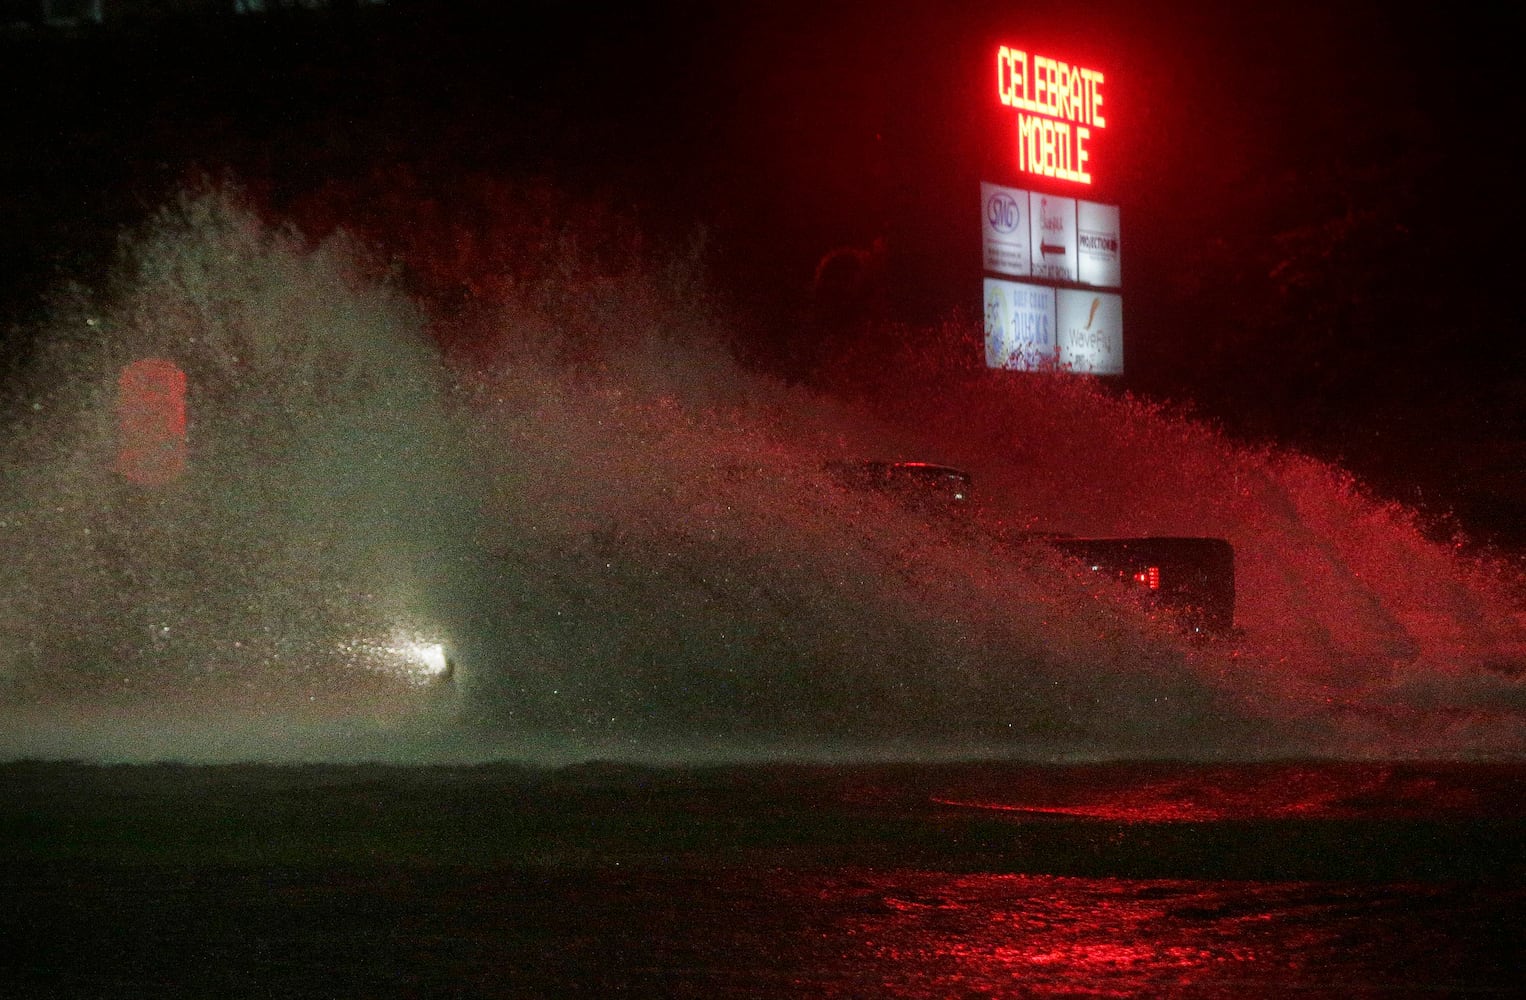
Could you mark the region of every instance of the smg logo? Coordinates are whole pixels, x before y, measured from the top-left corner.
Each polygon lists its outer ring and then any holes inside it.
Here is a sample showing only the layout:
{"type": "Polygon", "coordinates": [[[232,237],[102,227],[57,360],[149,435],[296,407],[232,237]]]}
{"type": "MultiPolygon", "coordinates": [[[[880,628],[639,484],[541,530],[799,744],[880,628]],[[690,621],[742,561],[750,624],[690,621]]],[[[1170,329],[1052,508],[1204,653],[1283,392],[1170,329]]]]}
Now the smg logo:
{"type": "Polygon", "coordinates": [[[986,206],[987,221],[996,233],[1009,234],[1017,231],[1021,221],[1021,214],[1017,200],[1005,192],[997,191],[989,197],[986,206]]]}

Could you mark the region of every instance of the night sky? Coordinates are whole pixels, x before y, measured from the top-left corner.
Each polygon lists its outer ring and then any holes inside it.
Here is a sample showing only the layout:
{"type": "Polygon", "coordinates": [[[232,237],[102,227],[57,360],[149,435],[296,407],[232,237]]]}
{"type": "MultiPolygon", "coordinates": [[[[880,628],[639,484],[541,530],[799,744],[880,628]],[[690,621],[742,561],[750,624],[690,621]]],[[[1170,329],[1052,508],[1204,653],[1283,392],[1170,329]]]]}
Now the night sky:
{"type": "MultiPolygon", "coordinates": [[[[0,28],[0,297],[8,376],[20,374],[49,290],[70,279],[99,287],[121,232],[199,173],[237,177],[271,213],[311,228],[351,224],[383,244],[402,187],[467,221],[484,185],[549,181],[572,203],[623,215],[655,241],[679,245],[703,225],[711,274],[755,362],[802,380],[840,332],[810,325],[810,284],[817,261],[834,247],[884,245],[878,318],[926,323],[961,311],[978,323],[980,266],[976,197],[980,180],[1020,184],[994,85],[994,47],[1019,43],[1107,72],[1109,126],[1096,147],[1094,199],[1121,205],[1128,374],[1119,387],[1190,405],[1246,440],[1283,442],[1350,465],[1381,491],[1440,515],[1451,509],[1478,534],[1526,544],[1526,374],[1514,295],[1521,269],[1520,142],[1504,15],[1434,5],[1293,3],[1249,12],[1202,2],[1022,6],[984,3],[639,3],[607,8],[547,3],[423,2],[252,17],[148,14],[174,5],[107,2],[108,25],[77,31],[0,28]]],[[[0,23],[27,5],[2,5],[0,23]]]]}

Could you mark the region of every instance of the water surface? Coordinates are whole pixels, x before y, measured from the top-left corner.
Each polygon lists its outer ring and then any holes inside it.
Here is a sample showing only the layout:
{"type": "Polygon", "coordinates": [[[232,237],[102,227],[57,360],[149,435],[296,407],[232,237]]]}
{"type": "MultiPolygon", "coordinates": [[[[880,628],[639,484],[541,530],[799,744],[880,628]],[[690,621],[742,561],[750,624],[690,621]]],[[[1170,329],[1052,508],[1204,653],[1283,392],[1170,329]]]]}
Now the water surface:
{"type": "Polygon", "coordinates": [[[13,944],[0,968],[11,995],[554,996],[944,997],[959,996],[1507,996],[1518,986],[1521,918],[1526,915],[1525,774],[1517,765],[1295,763],[1258,765],[764,765],[704,768],[478,766],[474,768],[97,766],[20,764],[3,767],[4,934],[13,944]]]}

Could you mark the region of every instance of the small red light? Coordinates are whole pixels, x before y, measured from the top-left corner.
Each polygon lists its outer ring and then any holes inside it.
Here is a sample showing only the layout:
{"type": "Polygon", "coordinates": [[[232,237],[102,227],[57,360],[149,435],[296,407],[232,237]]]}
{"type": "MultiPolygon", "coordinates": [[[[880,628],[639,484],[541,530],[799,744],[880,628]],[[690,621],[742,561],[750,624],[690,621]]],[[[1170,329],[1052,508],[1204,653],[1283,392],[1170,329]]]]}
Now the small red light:
{"type": "Polygon", "coordinates": [[[1135,573],[1133,578],[1135,582],[1145,586],[1150,590],[1160,590],[1160,569],[1156,566],[1151,566],[1144,570],[1135,573]]]}
{"type": "Polygon", "coordinates": [[[182,475],[186,462],[186,375],[176,364],[161,358],[146,358],[133,362],[122,369],[119,378],[117,406],[119,429],[119,445],[116,468],[123,477],[141,485],[164,486],[182,475]]]}

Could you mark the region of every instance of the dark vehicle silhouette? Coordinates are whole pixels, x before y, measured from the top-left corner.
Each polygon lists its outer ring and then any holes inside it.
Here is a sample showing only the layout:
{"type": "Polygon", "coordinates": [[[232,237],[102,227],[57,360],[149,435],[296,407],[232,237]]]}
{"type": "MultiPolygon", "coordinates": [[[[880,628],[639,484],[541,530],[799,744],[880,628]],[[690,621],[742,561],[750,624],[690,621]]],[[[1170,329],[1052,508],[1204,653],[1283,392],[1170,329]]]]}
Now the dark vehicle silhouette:
{"type": "MultiPolygon", "coordinates": [[[[1167,612],[1188,635],[1223,638],[1234,633],[1235,593],[1235,551],[1227,539],[1208,537],[1157,537],[1117,538],[1077,537],[1061,533],[1023,532],[1011,539],[1021,544],[1043,544],[1076,559],[1092,571],[1117,579],[1135,589],[1146,605],[1167,612]]],[[[872,490],[888,495],[912,510],[957,521],[973,510],[973,481],[968,472],[948,466],[921,462],[864,461],[831,463],[828,468],[837,480],[850,488],[872,490]]]]}

